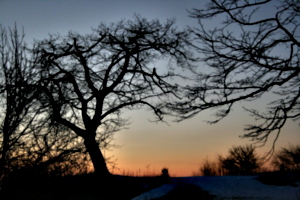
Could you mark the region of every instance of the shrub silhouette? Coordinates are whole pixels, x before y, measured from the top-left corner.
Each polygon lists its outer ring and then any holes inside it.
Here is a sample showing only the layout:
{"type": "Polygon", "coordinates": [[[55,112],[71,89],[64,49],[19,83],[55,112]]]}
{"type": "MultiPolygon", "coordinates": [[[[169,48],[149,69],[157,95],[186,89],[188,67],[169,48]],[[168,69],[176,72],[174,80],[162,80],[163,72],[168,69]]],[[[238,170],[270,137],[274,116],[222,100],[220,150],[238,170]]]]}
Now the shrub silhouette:
{"type": "Polygon", "coordinates": [[[220,162],[222,167],[226,170],[228,175],[249,175],[255,173],[260,168],[261,164],[259,156],[255,153],[255,148],[251,145],[248,145],[244,146],[233,146],[229,151],[229,155],[225,158],[224,158],[220,156],[219,159],[220,162]]]}
{"type": "Polygon", "coordinates": [[[201,168],[198,170],[200,170],[200,174],[204,176],[215,176],[219,175],[219,173],[218,164],[216,162],[212,162],[207,159],[206,159],[203,164],[201,168]]]}
{"type": "Polygon", "coordinates": [[[299,174],[300,170],[300,145],[293,146],[291,145],[287,148],[283,148],[277,153],[275,155],[272,161],[272,164],[275,168],[276,169],[281,171],[298,172],[299,174]]]}

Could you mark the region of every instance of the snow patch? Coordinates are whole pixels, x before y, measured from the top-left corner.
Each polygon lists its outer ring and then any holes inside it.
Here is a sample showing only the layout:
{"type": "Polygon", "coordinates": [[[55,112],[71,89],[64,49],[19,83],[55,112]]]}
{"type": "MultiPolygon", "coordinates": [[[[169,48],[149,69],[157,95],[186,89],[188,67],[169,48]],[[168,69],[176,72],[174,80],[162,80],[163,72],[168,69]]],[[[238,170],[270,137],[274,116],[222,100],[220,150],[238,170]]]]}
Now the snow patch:
{"type": "Polygon", "coordinates": [[[163,196],[167,194],[174,189],[177,185],[178,184],[165,184],[160,187],[153,189],[134,198],[131,200],[149,200],[162,197],[163,196]]]}
{"type": "MultiPolygon", "coordinates": [[[[162,197],[162,196],[166,195],[171,191],[179,184],[190,184],[198,186],[203,190],[207,191],[211,194],[216,196],[216,200],[242,199],[246,199],[269,200],[300,200],[300,186],[296,187],[290,186],[286,186],[266,185],[255,179],[258,176],[217,176],[215,177],[192,177],[172,178],[172,184],[166,184],[152,190],[146,193],[139,195],[131,200],[149,200],[162,197]]],[[[297,185],[300,185],[300,182],[297,182],[297,185]]]]}

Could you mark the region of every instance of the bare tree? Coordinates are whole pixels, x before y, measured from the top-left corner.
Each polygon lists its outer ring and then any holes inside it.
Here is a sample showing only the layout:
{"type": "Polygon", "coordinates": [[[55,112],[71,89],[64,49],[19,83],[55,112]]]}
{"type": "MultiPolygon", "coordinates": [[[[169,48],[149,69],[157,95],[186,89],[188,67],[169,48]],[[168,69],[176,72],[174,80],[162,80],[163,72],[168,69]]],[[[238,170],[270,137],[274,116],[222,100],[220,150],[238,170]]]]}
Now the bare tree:
{"type": "Polygon", "coordinates": [[[31,170],[38,174],[43,173],[60,173],[62,174],[78,172],[80,168],[84,170],[81,163],[85,160],[84,148],[79,145],[78,136],[73,134],[69,134],[65,128],[56,124],[50,120],[47,110],[40,106],[39,99],[41,93],[37,86],[40,81],[38,72],[33,68],[36,56],[32,50],[28,48],[24,40],[25,35],[23,31],[20,35],[16,26],[12,29],[6,29],[0,26],[0,59],[1,65],[0,78],[0,101],[1,105],[0,126],[0,170],[1,175],[6,176],[12,173],[16,173],[21,174],[17,171],[31,170]]]}
{"type": "Polygon", "coordinates": [[[293,146],[292,145],[287,148],[283,148],[276,153],[272,161],[272,165],[278,170],[283,171],[288,171],[299,172],[300,170],[300,147],[299,145],[293,146]]]}
{"type": "Polygon", "coordinates": [[[39,49],[41,56],[39,68],[43,83],[39,86],[43,89],[44,96],[41,101],[45,107],[49,107],[53,121],[63,125],[83,139],[84,144],[93,164],[95,172],[99,175],[106,176],[110,174],[107,168],[105,159],[99,147],[108,144],[106,139],[111,138],[111,134],[127,126],[128,121],[121,116],[121,111],[127,109],[137,109],[145,106],[154,112],[157,121],[163,121],[164,109],[162,102],[168,98],[177,97],[178,87],[170,78],[177,76],[170,67],[160,71],[150,65],[163,58],[172,58],[172,62],[187,68],[190,54],[183,42],[188,38],[188,33],[177,31],[173,26],[175,21],[169,20],[163,25],[157,20],[149,21],[136,15],[134,21],[122,21],[108,26],[103,24],[93,30],[93,34],[82,35],[71,32],[65,37],[53,35],[48,39],[40,42],[39,49]]]}
{"type": "Polygon", "coordinates": [[[257,156],[255,152],[255,148],[251,145],[248,145],[244,146],[234,146],[229,150],[229,154],[228,156],[224,158],[220,155],[219,160],[221,163],[223,169],[227,170],[227,174],[232,175],[249,175],[255,173],[259,169],[261,165],[261,161],[259,156],[257,156]]]}
{"type": "Polygon", "coordinates": [[[202,165],[199,170],[201,175],[204,176],[216,176],[220,175],[219,172],[219,167],[217,162],[209,161],[207,157],[206,159],[202,165]]]}
{"type": "Polygon", "coordinates": [[[80,139],[77,135],[72,133],[64,127],[57,124],[49,124],[49,122],[43,124],[43,128],[38,130],[32,130],[31,134],[27,136],[27,138],[24,142],[23,153],[23,157],[27,159],[19,160],[14,161],[20,163],[13,163],[13,166],[21,166],[21,174],[23,170],[27,172],[25,173],[30,173],[30,176],[37,175],[37,176],[42,175],[50,176],[55,175],[61,176],[66,175],[73,175],[79,173],[88,172],[89,170],[87,167],[88,162],[87,155],[80,139]]]}
{"type": "Polygon", "coordinates": [[[39,114],[33,105],[37,103],[36,99],[37,95],[37,90],[34,85],[36,81],[33,77],[35,77],[35,73],[31,68],[31,61],[28,57],[29,52],[23,40],[24,38],[24,31],[20,36],[16,26],[7,33],[7,30],[1,26],[0,29],[0,59],[1,65],[0,78],[1,76],[0,85],[0,101],[1,105],[0,126],[0,142],[1,140],[0,149],[1,152],[0,157],[0,164],[1,174],[5,174],[5,171],[12,167],[12,162],[21,160],[21,153],[24,146],[26,138],[31,132],[34,125],[37,130],[38,127],[35,122],[37,115],[39,114]]]}
{"type": "Polygon", "coordinates": [[[216,118],[209,123],[216,123],[230,113],[234,104],[243,101],[253,101],[258,99],[264,94],[273,92],[275,98],[271,100],[265,112],[244,108],[259,120],[258,124],[251,124],[246,126],[244,136],[262,144],[266,142],[270,134],[274,132],[279,136],[280,131],[289,118],[296,121],[300,119],[299,104],[300,91],[299,62],[299,30],[300,2],[296,0],[277,1],[263,0],[250,1],[246,0],[212,0],[202,9],[194,9],[190,11],[190,16],[198,21],[199,27],[189,29],[195,36],[191,43],[199,53],[201,60],[206,63],[202,71],[200,67],[198,72],[194,72],[197,76],[197,84],[187,87],[187,100],[171,104],[170,107],[181,114],[181,120],[192,117],[200,112],[217,107],[216,118]],[[206,24],[213,18],[217,18],[214,23],[219,19],[223,20],[213,29],[206,28],[206,24]],[[273,14],[269,17],[262,18],[266,8],[268,10],[267,14],[273,14]]]}

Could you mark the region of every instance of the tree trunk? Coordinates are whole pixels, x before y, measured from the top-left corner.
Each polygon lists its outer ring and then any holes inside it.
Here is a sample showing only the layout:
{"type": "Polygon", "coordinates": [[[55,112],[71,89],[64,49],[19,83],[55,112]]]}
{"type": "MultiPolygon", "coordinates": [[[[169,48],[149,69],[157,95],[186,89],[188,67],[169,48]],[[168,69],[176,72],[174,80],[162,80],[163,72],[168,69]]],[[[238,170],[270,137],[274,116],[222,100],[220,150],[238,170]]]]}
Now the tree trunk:
{"type": "Polygon", "coordinates": [[[7,156],[9,152],[10,146],[9,142],[10,136],[10,131],[8,127],[9,127],[9,121],[8,123],[9,116],[6,114],[2,131],[3,137],[2,144],[2,149],[0,161],[0,174],[4,175],[7,167],[7,156]]]}
{"type": "Polygon", "coordinates": [[[108,177],[111,175],[108,169],[103,155],[101,151],[99,146],[94,137],[87,137],[85,138],[84,139],[84,143],[91,158],[94,168],[95,173],[97,176],[104,177],[108,177]]]}

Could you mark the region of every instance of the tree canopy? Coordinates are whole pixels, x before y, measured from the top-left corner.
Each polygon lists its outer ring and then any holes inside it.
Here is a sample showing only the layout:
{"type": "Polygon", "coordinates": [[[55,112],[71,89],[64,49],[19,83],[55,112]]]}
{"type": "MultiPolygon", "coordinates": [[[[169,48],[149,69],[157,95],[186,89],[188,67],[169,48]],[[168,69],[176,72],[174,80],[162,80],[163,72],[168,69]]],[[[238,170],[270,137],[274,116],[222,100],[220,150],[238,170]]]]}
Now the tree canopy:
{"type": "Polygon", "coordinates": [[[48,108],[52,120],[75,133],[82,139],[94,165],[95,171],[108,175],[105,159],[98,146],[105,147],[112,134],[127,125],[127,121],[121,115],[122,110],[139,108],[144,105],[152,110],[158,121],[162,121],[165,114],[164,105],[168,98],[178,98],[179,86],[170,79],[181,76],[174,73],[171,67],[159,70],[160,66],[156,61],[165,58],[171,59],[177,65],[185,68],[189,67],[189,61],[191,57],[191,53],[185,43],[189,36],[187,31],[178,31],[174,26],[174,20],[169,20],[163,25],[157,20],[149,21],[136,15],[134,21],[122,21],[109,25],[101,24],[90,34],[82,35],[72,32],[64,37],[57,35],[51,35],[50,38],[39,42],[39,61],[36,68],[39,72],[42,81],[39,86],[43,94],[40,100],[43,106],[48,108]]]}
{"type": "Polygon", "coordinates": [[[250,124],[245,127],[246,134],[242,135],[259,143],[265,144],[270,134],[275,133],[277,138],[288,119],[299,121],[300,117],[300,81],[299,53],[300,47],[299,36],[300,2],[296,0],[279,1],[261,0],[252,1],[242,0],[212,0],[202,9],[194,9],[190,11],[190,16],[198,21],[198,27],[190,27],[189,30],[193,33],[194,37],[191,44],[199,54],[201,61],[205,63],[203,69],[200,67],[194,72],[197,76],[196,84],[186,87],[186,98],[168,106],[181,114],[180,120],[192,117],[201,112],[216,107],[215,118],[209,123],[216,123],[228,115],[237,102],[257,100],[267,93],[272,93],[275,97],[269,100],[269,104],[265,112],[254,108],[246,110],[258,120],[258,124],[250,124]],[[212,28],[205,26],[214,18],[221,21],[212,28]],[[271,11],[266,14],[264,13],[266,8],[271,11]]]}
{"type": "Polygon", "coordinates": [[[18,170],[22,170],[32,168],[32,173],[60,173],[64,174],[84,171],[85,167],[83,166],[78,167],[83,160],[82,147],[75,142],[78,138],[63,127],[51,122],[47,108],[41,106],[40,99],[41,91],[38,85],[41,83],[40,77],[38,71],[34,69],[37,60],[37,55],[26,44],[24,40],[25,34],[18,32],[16,24],[12,29],[0,26],[0,101],[1,105],[0,126],[0,168],[1,178],[18,170]]]}

